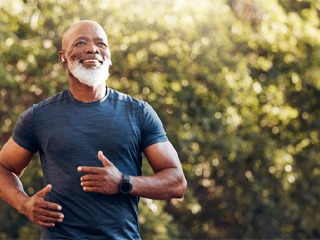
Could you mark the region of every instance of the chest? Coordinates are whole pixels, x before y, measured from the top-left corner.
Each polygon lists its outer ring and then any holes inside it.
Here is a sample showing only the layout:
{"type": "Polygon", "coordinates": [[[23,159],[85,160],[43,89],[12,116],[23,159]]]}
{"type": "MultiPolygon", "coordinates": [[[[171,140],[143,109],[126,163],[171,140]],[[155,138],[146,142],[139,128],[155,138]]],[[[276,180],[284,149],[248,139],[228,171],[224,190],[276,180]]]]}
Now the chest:
{"type": "Polygon", "coordinates": [[[80,155],[80,157],[91,152],[95,154],[98,150],[102,150],[111,154],[120,152],[137,151],[141,148],[141,117],[138,112],[131,109],[119,109],[115,108],[111,109],[97,108],[76,108],[58,109],[53,109],[49,112],[40,116],[36,121],[36,131],[42,151],[48,154],[53,154],[57,156],[65,156],[67,152],[80,155]]]}

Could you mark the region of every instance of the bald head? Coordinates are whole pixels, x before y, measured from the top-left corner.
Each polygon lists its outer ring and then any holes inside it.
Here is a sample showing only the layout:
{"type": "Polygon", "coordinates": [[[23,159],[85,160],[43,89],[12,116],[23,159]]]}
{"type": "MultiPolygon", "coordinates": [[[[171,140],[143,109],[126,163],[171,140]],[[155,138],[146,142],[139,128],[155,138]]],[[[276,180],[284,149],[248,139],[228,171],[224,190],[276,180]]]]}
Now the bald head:
{"type": "Polygon", "coordinates": [[[63,35],[62,40],[62,50],[65,50],[69,42],[72,35],[75,31],[81,31],[82,28],[86,28],[91,27],[89,28],[95,29],[104,35],[104,36],[107,40],[107,36],[102,26],[96,22],[89,20],[83,20],[81,21],[80,21],[71,26],[63,35]]]}

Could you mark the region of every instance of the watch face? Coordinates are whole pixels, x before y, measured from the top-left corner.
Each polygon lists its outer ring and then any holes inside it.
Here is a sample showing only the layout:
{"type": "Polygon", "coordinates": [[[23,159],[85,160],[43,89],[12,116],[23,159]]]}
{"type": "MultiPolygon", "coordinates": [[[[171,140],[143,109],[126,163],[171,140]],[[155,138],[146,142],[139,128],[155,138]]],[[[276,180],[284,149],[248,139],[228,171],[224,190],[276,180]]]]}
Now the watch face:
{"type": "Polygon", "coordinates": [[[122,193],[128,193],[130,192],[132,188],[132,184],[130,182],[126,181],[125,181],[121,183],[120,190],[122,193]]]}

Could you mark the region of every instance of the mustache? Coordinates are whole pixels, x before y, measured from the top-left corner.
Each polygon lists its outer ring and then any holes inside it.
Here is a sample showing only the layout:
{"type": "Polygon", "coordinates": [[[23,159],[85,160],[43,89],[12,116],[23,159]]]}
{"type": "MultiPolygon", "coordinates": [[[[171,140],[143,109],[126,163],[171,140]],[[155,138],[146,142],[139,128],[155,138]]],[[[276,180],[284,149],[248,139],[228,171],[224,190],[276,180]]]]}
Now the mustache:
{"type": "Polygon", "coordinates": [[[100,55],[91,54],[84,57],[81,57],[78,59],[76,61],[82,64],[84,61],[91,60],[95,60],[100,62],[100,64],[104,64],[106,63],[110,65],[111,67],[112,63],[111,58],[103,57],[100,55]]]}
{"type": "MultiPolygon", "coordinates": [[[[86,58],[88,59],[84,59],[74,60],[75,61],[69,60],[67,67],[68,65],[69,70],[72,69],[77,68],[75,67],[83,66],[83,62],[86,60],[89,60],[93,58],[86,58]]],[[[112,62],[110,58],[108,59],[107,59],[103,61],[98,60],[101,64],[100,66],[92,68],[93,69],[86,69],[88,70],[92,70],[101,68],[106,67],[107,64],[108,67],[112,66],[112,62]]]]}

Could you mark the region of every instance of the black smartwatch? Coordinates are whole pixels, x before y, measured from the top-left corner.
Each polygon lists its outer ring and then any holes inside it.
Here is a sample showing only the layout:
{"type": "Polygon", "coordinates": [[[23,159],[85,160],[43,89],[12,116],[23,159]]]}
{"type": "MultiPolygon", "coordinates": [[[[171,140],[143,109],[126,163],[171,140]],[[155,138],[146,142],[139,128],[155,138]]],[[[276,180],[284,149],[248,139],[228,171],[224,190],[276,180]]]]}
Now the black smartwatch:
{"type": "Polygon", "coordinates": [[[122,180],[120,184],[118,186],[119,192],[123,194],[129,194],[131,192],[132,188],[132,184],[131,184],[129,175],[123,174],[122,175],[122,180]]]}

